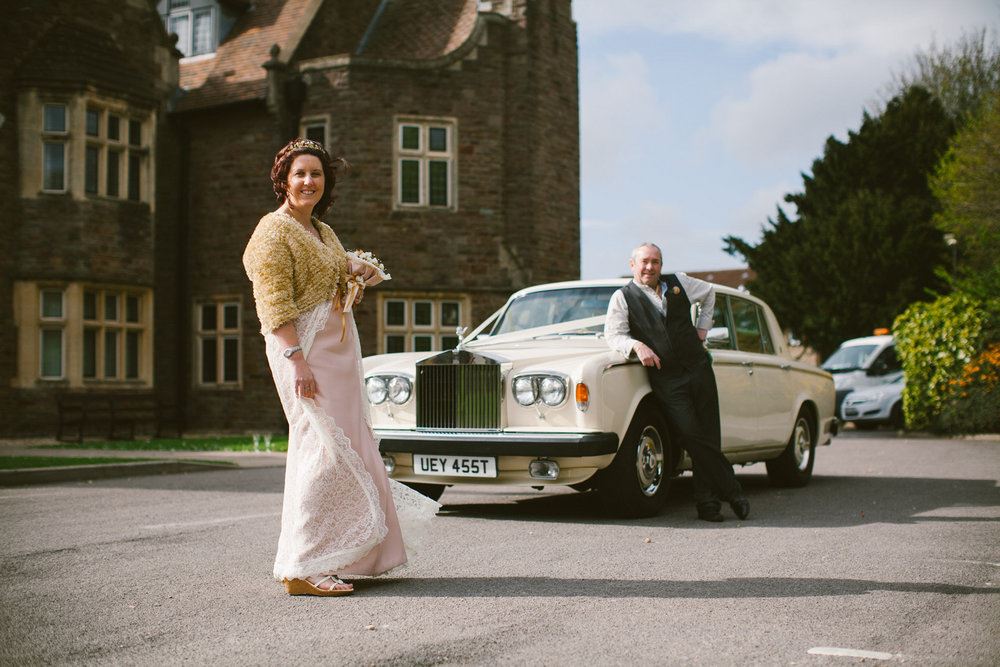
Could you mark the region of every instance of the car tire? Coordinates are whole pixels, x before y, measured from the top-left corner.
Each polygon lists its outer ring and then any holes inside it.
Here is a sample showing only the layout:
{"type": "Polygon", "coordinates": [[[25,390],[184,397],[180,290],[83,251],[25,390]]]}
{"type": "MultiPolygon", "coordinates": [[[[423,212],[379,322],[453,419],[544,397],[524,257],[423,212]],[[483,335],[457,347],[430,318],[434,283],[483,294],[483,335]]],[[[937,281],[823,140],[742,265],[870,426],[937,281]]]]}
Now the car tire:
{"type": "Polygon", "coordinates": [[[417,483],[403,482],[405,485],[423,495],[435,501],[439,500],[443,493],[447,485],[439,484],[417,483]]]}
{"type": "Polygon", "coordinates": [[[647,405],[638,409],[611,465],[602,472],[598,488],[605,511],[614,516],[630,518],[650,517],[656,514],[664,507],[674,462],[667,425],[659,414],[647,405]]]}
{"type": "Polygon", "coordinates": [[[794,424],[792,433],[786,447],[778,457],[766,462],[767,475],[770,483],[775,486],[786,487],[801,487],[806,485],[811,478],[815,457],[816,438],[814,435],[815,429],[807,409],[803,408],[799,412],[794,424]]]}

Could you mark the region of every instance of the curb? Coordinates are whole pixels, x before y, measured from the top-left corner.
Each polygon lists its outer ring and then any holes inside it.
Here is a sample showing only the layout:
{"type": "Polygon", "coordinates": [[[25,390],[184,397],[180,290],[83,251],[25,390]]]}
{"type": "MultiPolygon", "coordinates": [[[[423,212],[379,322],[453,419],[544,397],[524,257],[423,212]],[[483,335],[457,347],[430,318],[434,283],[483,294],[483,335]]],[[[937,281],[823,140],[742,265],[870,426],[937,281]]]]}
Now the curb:
{"type": "Polygon", "coordinates": [[[0,487],[52,483],[71,481],[80,481],[150,475],[174,474],[179,473],[239,469],[239,466],[231,463],[172,461],[155,461],[65,466],[19,469],[0,471],[0,487]]]}

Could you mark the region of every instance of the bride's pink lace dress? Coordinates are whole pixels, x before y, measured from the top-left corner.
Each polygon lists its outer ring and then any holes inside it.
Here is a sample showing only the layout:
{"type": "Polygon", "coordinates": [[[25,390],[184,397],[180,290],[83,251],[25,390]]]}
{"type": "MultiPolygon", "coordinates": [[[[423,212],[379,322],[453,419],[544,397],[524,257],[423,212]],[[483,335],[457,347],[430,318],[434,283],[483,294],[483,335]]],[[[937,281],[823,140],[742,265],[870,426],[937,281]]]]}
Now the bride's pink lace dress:
{"type": "Polygon", "coordinates": [[[344,575],[377,575],[404,564],[414,545],[424,531],[426,522],[436,513],[439,504],[388,478],[369,421],[367,397],[364,392],[360,347],[352,313],[342,313],[339,307],[327,301],[294,321],[299,341],[318,386],[315,400],[295,397],[292,365],[281,355],[282,345],[274,335],[265,336],[268,360],[289,425],[289,438],[281,530],[273,576],[279,580],[333,573],[344,575]]]}

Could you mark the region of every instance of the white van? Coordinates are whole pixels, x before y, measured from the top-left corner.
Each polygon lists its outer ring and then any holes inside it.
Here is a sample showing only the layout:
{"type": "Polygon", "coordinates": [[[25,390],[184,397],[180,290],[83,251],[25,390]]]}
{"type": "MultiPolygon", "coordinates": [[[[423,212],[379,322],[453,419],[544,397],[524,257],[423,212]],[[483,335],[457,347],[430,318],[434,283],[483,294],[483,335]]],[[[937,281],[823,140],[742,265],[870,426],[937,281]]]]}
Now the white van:
{"type": "Polygon", "coordinates": [[[838,350],[820,365],[823,369],[832,374],[836,391],[836,415],[843,421],[853,421],[842,414],[843,399],[854,390],[894,383],[902,377],[903,371],[897,355],[893,335],[877,335],[848,340],[842,343],[838,350]]]}

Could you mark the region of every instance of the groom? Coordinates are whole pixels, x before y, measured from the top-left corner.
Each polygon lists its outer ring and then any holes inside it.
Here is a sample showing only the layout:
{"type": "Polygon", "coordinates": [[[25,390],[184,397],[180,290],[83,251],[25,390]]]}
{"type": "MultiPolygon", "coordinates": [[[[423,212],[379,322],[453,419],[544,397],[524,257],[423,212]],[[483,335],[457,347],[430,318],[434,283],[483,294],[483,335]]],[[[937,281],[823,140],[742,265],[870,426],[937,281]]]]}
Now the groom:
{"type": "Polygon", "coordinates": [[[692,459],[697,511],[699,519],[715,522],[723,521],[720,499],[727,501],[738,518],[745,519],[749,513],[749,505],[729,463],[722,454],[718,394],[710,356],[702,344],[712,324],[715,296],[711,283],[689,277],[682,273],[662,275],[662,253],[657,245],[646,242],[634,249],[629,263],[634,279],[611,297],[605,327],[605,338],[609,346],[627,357],[634,354],[646,368],[650,384],[673,432],[680,435],[681,445],[692,459]],[[696,329],[690,318],[691,302],[701,302],[701,315],[696,329]]]}

